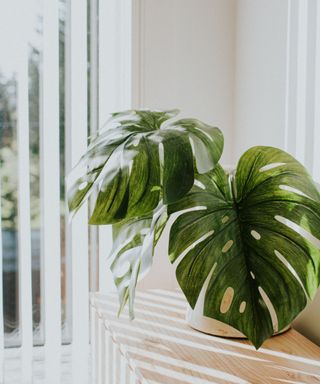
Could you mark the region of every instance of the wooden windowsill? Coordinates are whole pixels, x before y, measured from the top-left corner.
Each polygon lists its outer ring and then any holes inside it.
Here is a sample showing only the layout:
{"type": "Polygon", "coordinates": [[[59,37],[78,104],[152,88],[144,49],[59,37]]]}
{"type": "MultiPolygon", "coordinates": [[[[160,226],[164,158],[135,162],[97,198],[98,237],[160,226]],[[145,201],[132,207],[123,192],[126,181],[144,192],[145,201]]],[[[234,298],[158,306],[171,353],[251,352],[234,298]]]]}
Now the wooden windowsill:
{"type": "Polygon", "coordinates": [[[94,383],[112,384],[119,383],[181,384],[186,383],[196,384],[219,383],[320,383],[320,348],[293,329],[267,340],[258,351],[246,340],[220,338],[201,333],[190,328],[185,322],[185,301],[180,293],[162,290],[151,290],[137,293],[135,308],[136,320],[130,321],[126,314],[117,319],[118,300],[115,294],[106,295],[94,294],[91,299],[92,314],[94,318],[92,330],[94,365],[94,383]],[[117,352],[122,360],[122,368],[117,366],[115,358],[117,352]],[[114,352],[110,352],[110,347],[103,344],[109,339],[114,352]],[[125,377],[123,365],[132,372],[125,377]],[[133,374],[135,379],[130,378],[133,374]]]}

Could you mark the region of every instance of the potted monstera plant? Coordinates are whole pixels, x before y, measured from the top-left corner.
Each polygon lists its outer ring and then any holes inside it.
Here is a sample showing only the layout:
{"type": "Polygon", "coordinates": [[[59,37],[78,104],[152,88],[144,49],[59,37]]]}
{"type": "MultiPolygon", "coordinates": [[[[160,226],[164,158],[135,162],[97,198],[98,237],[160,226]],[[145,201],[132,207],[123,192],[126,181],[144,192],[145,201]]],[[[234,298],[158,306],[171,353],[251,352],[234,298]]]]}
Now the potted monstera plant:
{"type": "Polygon", "coordinates": [[[197,327],[200,315],[231,327],[249,339],[257,349],[273,334],[286,328],[314,296],[320,282],[320,196],[313,181],[303,166],[290,155],[279,149],[261,146],[249,149],[240,159],[235,169],[224,169],[219,163],[223,148],[223,136],[220,130],[195,119],[176,119],[177,111],[155,111],[137,110],[112,114],[111,120],[92,140],[86,152],[70,176],[68,197],[70,210],[75,212],[94,190],[95,206],[89,224],[112,224],[114,237],[111,267],[120,298],[120,312],[128,302],[132,319],[135,288],[138,280],[151,268],[154,248],[170,216],[174,214],[175,220],[170,230],[169,259],[175,264],[177,280],[191,308],[190,321],[197,327]]]}

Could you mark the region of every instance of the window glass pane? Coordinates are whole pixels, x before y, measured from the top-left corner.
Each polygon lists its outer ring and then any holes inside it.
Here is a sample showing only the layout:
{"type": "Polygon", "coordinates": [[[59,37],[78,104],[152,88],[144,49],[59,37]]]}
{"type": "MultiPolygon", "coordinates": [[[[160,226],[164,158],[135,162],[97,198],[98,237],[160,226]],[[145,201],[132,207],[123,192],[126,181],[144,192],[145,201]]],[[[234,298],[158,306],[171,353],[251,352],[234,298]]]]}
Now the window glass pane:
{"type": "Polygon", "coordinates": [[[6,346],[15,343],[18,337],[19,318],[18,301],[18,233],[17,182],[17,118],[16,114],[17,94],[17,83],[16,78],[18,54],[16,48],[18,41],[15,29],[16,25],[12,18],[14,11],[14,3],[6,2],[6,5],[1,7],[0,20],[1,29],[0,38],[0,49],[1,53],[0,68],[0,150],[1,194],[1,205],[2,215],[1,219],[3,264],[3,292],[4,314],[4,328],[6,335],[5,342],[6,346]]]}
{"type": "Polygon", "coordinates": [[[16,338],[19,322],[18,299],[18,224],[17,197],[17,143],[16,120],[16,103],[17,99],[16,90],[16,79],[14,73],[3,66],[0,69],[0,154],[1,176],[1,206],[2,216],[1,221],[3,248],[3,292],[4,314],[4,328],[6,335],[6,344],[10,344],[10,339],[16,338]]]}

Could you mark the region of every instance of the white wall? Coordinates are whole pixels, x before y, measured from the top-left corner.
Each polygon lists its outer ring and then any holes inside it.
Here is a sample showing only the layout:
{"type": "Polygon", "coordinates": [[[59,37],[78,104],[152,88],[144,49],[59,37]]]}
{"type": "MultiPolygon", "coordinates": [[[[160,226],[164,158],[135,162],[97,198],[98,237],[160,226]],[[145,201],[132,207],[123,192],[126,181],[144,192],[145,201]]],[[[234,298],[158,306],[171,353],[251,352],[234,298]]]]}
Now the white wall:
{"type": "Polygon", "coordinates": [[[235,44],[236,48],[235,81],[235,93],[233,159],[235,164],[244,151],[253,145],[269,145],[283,148],[284,144],[286,76],[286,45],[287,23],[287,1],[271,0],[238,0],[236,4],[236,25],[235,44]]]}
{"type": "MultiPolygon", "coordinates": [[[[135,15],[134,44],[135,48],[134,95],[134,106],[141,107],[163,109],[180,108],[182,116],[199,118],[208,123],[220,127],[225,135],[225,141],[224,162],[229,163],[231,159],[233,114],[234,37],[234,0],[143,0],[136,3],[135,15]]],[[[167,258],[167,245],[168,237],[166,234],[158,245],[154,262],[154,268],[141,285],[150,287],[157,286],[173,287],[175,283],[174,272],[167,258]]]]}

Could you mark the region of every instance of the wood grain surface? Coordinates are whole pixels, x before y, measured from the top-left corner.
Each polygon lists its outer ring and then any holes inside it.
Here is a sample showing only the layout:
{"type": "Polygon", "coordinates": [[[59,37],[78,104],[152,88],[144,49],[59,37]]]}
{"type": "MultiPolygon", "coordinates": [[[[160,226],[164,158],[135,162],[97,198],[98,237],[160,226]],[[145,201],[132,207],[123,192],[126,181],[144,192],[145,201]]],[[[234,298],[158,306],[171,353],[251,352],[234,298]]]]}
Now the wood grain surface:
{"type": "Polygon", "coordinates": [[[245,339],[227,339],[204,334],[190,328],[185,322],[186,303],[179,291],[151,290],[137,293],[135,307],[135,320],[130,321],[126,313],[117,319],[118,300],[115,294],[106,295],[94,294],[91,299],[92,314],[97,320],[92,332],[95,379],[95,383],[112,384],[135,383],[166,384],[249,383],[320,383],[320,348],[293,329],[267,340],[258,351],[245,339]],[[106,339],[112,343],[113,352],[104,352],[111,347],[104,345],[106,339]],[[130,374],[124,374],[123,364],[127,365],[130,374]],[[117,364],[118,354],[125,363],[117,364]],[[100,353],[103,348],[104,354],[100,353]]]}

